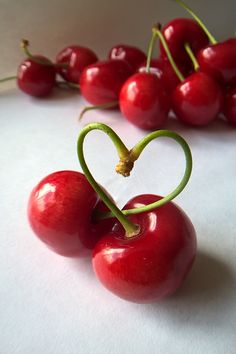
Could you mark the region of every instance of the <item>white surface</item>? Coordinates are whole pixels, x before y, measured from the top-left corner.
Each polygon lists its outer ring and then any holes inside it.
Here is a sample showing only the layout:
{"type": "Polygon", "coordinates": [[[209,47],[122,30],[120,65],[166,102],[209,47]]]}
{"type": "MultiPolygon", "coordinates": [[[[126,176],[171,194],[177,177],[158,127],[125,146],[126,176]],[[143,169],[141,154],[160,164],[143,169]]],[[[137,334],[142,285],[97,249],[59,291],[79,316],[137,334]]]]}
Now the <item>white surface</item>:
{"type": "MultiPolygon", "coordinates": [[[[221,353],[235,354],[236,302],[236,259],[235,255],[236,239],[236,196],[235,131],[222,122],[216,122],[208,128],[196,130],[182,127],[173,121],[168,126],[182,134],[190,144],[193,153],[194,167],[192,178],[184,192],[175,200],[191,218],[196,228],[198,239],[198,257],[193,269],[181,290],[173,297],[161,303],[149,305],[138,305],[121,300],[104,289],[95,278],[89,260],[72,260],[61,257],[48,250],[33,234],[29,227],[26,216],[27,199],[32,188],[42,177],[56,170],[67,169],[80,170],[76,153],[76,139],[81,128],[86,123],[95,120],[108,123],[130,147],[145,134],[128,123],[118,113],[104,112],[89,112],[82,123],[77,123],[77,116],[84,102],[76,93],[57,93],[52,97],[45,100],[35,100],[15,90],[0,94],[0,118],[1,124],[0,153],[0,240],[0,354],[7,354],[109,354],[143,354],[221,353]]],[[[180,148],[166,139],[155,142],[150,146],[138,162],[130,179],[124,179],[113,172],[116,156],[109,140],[99,132],[92,132],[86,140],[86,156],[96,178],[109,190],[121,206],[131,197],[139,193],[148,192],[164,194],[172,189],[181,177],[184,159],[180,148]]]]}

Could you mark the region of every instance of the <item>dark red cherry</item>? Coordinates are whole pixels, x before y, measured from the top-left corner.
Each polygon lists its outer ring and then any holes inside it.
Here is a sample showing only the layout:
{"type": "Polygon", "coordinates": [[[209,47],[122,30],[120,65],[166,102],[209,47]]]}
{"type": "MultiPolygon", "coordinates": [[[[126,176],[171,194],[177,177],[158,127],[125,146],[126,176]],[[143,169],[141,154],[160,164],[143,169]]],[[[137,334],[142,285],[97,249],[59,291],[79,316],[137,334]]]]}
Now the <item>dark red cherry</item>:
{"type": "Polygon", "coordinates": [[[195,126],[204,126],[208,124],[216,118],[220,111],[222,107],[223,100],[223,96],[222,91],[218,83],[208,75],[202,72],[198,72],[191,75],[182,82],[177,86],[173,93],[172,99],[173,109],[178,119],[184,123],[189,124],[195,126]]]}
{"type": "Polygon", "coordinates": [[[59,171],[49,175],[39,182],[33,190],[30,196],[28,206],[28,216],[30,224],[37,237],[47,245],[53,251],[61,255],[71,257],[79,256],[85,254],[87,249],[92,249],[100,237],[109,230],[112,221],[110,218],[106,221],[95,222],[93,218],[93,213],[97,207],[102,211],[107,210],[83,174],[75,171],[59,171]]]}
{"type": "MultiPolygon", "coordinates": [[[[193,67],[190,59],[184,47],[187,42],[196,55],[201,49],[206,47],[209,43],[209,39],[203,30],[195,20],[186,18],[176,18],[168,23],[163,27],[162,32],[165,38],[172,56],[179,68],[183,65],[190,69],[193,67]]],[[[166,52],[161,43],[160,42],[161,57],[167,58],[166,52]]]]}
{"type": "Polygon", "coordinates": [[[100,61],[85,68],[82,73],[79,82],[81,93],[85,99],[89,102],[94,105],[101,105],[116,101],[118,101],[120,90],[124,82],[131,76],[133,71],[129,64],[125,61],[121,60],[108,60],[106,61],[100,61]]]}
{"type": "Polygon", "coordinates": [[[38,55],[34,57],[48,65],[41,64],[37,62],[30,58],[25,59],[18,67],[17,78],[17,83],[19,88],[24,92],[32,96],[41,97],[49,95],[53,89],[55,85],[56,71],[52,63],[46,58],[38,55]]]}
{"type": "Polygon", "coordinates": [[[58,68],[57,70],[60,75],[67,81],[71,82],[78,83],[81,73],[85,67],[98,61],[98,57],[92,50],[86,47],[76,45],[72,45],[65,48],[57,55],[56,59],[56,63],[59,64],[68,63],[68,68],[58,68]]]}
{"type": "Polygon", "coordinates": [[[226,91],[224,105],[223,111],[226,118],[229,123],[236,125],[236,87],[232,87],[234,88],[230,88],[226,91]]]}
{"type": "Polygon", "coordinates": [[[198,53],[197,58],[201,71],[203,71],[207,73],[213,77],[222,84],[227,85],[236,85],[236,38],[232,38],[223,42],[209,46],[203,49],[198,53]]]}
{"type": "MultiPolygon", "coordinates": [[[[146,303],[160,300],[174,293],[182,283],[192,266],[196,253],[196,236],[192,223],[184,212],[172,202],[170,202],[152,211],[130,216],[130,220],[134,223],[140,225],[140,231],[138,235],[127,239],[124,234],[124,230],[118,222],[115,225],[112,230],[97,243],[93,252],[93,267],[98,278],[105,287],[116,295],[126,300],[139,303],[146,303]]],[[[141,195],[134,198],[126,205],[125,209],[136,208],[153,202],[161,198],[154,195],[141,195]]]]}
{"type": "Polygon", "coordinates": [[[108,58],[111,59],[115,59],[126,60],[134,70],[134,72],[135,72],[141,63],[146,60],[146,54],[140,49],[134,46],[120,44],[111,48],[110,53],[109,51],[108,58]]]}
{"type": "Polygon", "coordinates": [[[156,74],[148,73],[136,73],[125,82],[121,90],[119,99],[121,112],[126,118],[128,120],[139,128],[147,130],[153,130],[158,129],[164,125],[167,119],[168,113],[170,109],[170,101],[168,96],[162,85],[160,80],[156,74]]]}

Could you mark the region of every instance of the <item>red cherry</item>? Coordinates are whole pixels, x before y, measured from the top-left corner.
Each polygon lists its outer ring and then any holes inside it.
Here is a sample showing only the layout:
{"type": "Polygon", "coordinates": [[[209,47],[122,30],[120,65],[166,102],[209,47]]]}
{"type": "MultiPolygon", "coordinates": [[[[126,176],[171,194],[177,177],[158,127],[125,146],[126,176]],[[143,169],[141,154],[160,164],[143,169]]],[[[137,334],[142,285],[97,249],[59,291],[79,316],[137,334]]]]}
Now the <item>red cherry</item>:
{"type": "Polygon", "coordinates": [[[134,70],[134,72],[135,72],[141,63],[146,60],[146,54],[140,49],[136,47],[128,45],[120,44],[111,48],[110,53],[109,51],[108,58],[111,59],[115,59],[126,60],[134,70]]]}
{"type": "Polygon", "coordinates": [[[81,75],[79,84],[80,86],[81,93],[87,101],[94,105],[101,105],[116,101],[118,101],[120,90],[123,84],[132,73],[132,69],[129,64],[125,61],[121,60],[109,60],[105,61],[101,61],[91,65],[84,69],[81,75]]]}
{"type": "Polygon", "coordinates": [[[209,46],[203,49],[198,53],[197,58],[201,70],[207,73],[221,83],[225,85],[236,85],[236,40],[234,37],[223,42],[209,46]]]}
{"type": "Polygon", "coordinates": [[[173,93],[172,99],[173,109],[179,120],[187,124],[195,126],[204,126],[208,124],[216,118],[220,111],[222,107],[223,97],[221,89],[217,82],[208,75],[202,72],[198,72],[193,74],[180,83],[177,87],[173,93]]]}
{"type": "Polygon", "coordinates": [[[33,190],[30,196],[28,206],[28,216],[31,227],[40,240],[44,242],[50,249],[59,254],[65,256],[73,257],[84,254],[86,249],[92,249],[97,241],[105,231],[107,232],[111,224],[111,219],[104,222],[95,223],[92,219],[93,212],[96,206],[103,210],[102,202],[83,174],[75,171],[60,171],[51,174],[44,178],[33,190]]]}
{"type": "MultiPolygon", "coordinates": [[[[196,254],[196,238],[194,229],[192,223],[183,211],[173,203],[169,202],[163,206],[150,212],[134,215],[129,217],[132,222],[140,225],[141,229],[140,233],[136,236],[128,239],[124,237],[124,231],[120,224],[116,223],[111,232],[106,235],[97,243],[93,252],[93,264],[94,270],[98,278],[107,289],[123,299],[139,303],[146,303],[160,300],[175,292],[184,280],[192,265],[196,254]]],[[[146,205],[161,198],[153,195],[141,195],[134,198],[126,205],[125,209],[138,207],[141,205],[146,205]]]]}
{"type": "Polygon", "coordinates": [[[162,86],[160,80],[157,75],[149,73],[136,73],[127,80],[121,89],[119,101],[120,103],[120,109],[123,115],[132,123],[142,129],[151,130],[157,129],[163,126],[166,121],[170,107],[170,103],[169,98],[162,86]]]}
{"type": "Polygon", "coordinates": [[[40,64],[32,59],[28,58],[23,61],[18,68],[17,77],[17,83],[19,88],[24,92],[32,96],[39,97],[46,96],[50,94],[55,84],[56,71],[54,67],[50,61],[46,58],[38,55],[34,57],[40,61],[50,64],[48,65],[40,64]]]}
{"type": "MultiPolygon", "coordinates": [[[[180,82],[179,78],[178,77],[174,71],[169,61],[169,60],[163,58],[160,58],[156,59],[152,59],[150,65],[150,69],[151,73],[155,73],[158,77],[160,79],[161,83],[166,90],[166,92],[172,92],[177,86],[180,82]]],[[[141,72],[146,72],[146,61],[144,64],[144,62],[139,66],[138,71],[141,72]]],[[[187,71],[182,68],[181,72],[187,75],[187,71]]]]}
{"type": "Polygon", "coordinates": [[[88,48],[81,46],[73,45],[65,48],[57,55],[56,59],[56,63],[59,64],[68,63],[68,68],[58,68],[57,70],[60,75],[67,81],[71,82],[78,83],[81,73],[85,67],[98,61],[98,57],[93,51],[88,48]]]}
{"type": "MultiPolygon", "coordinates": [[[[184,46],[187,42],[195,54],[197,54],[199,50],[205,47],[209,44],[209,40],[207,36],[203,30],[195,20],[186,18],[176,18],[168,23],[164,26],[162,32],[165,38],[168,45],[170,51],[175,61],[181,69],[182,64],[190,69],[193,68],[191,60],[187,54],[184,46]]],[[[161,43],[160,42],[161,57],[167,58],[166,52],[161,43]]]]}
{"type": "Polygon", "coordinates": [[[226,92],[224,104],[224,110],[223,108],[224,114],[229,123],[234,124],[236,124],[236,87],[232,87],[234,88],[229,88],[226,92]]]}

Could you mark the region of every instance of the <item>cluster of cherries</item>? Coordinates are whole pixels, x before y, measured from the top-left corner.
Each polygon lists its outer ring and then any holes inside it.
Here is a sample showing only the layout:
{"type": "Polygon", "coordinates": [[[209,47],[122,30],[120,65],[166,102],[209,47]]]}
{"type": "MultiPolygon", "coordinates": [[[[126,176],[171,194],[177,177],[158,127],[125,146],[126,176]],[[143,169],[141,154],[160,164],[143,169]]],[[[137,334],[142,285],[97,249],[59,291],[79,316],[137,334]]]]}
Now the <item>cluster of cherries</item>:
{"type": "Polygon", "coordinates": [[[191,152],[185,140],[176,133],[166,130],[158,130],[151,133],[144,138],[129,151],[116,133],[109,127],[101,123],[90,123],[82,129],[79,136],[77,153],[84,174],[74,171],[61,171],[50,174],[41,180],[33,190],[30,196],[28,206],[28,216],[30,224],[37,237],[56,253],[68,257],[91,257],[91,249],[93,269],[98,278],[105,287],[116,295],[126,300],[141,303],[146,303],[160,300],[175,292],[182,283],[192,266],[196,253],[196,237],[193,225],[185,213],[175,204],[170,201],[181,192],[187,183],[191,174],[192,164],[191,152]],[[165,137],[173,139],[181,146],[185,154],[186,166],[184,175],[180,183],[170,194],[165,197],[149,194],[138,195],[127,202],[122,211],[116,205],[106,190],[95,181],[84,159],[83,146],[86,135],[94,129],[99,129],[108,135],[114,143],[119,157],[119,162],[115,170],[124,176],[128,176],[133,167],[134,163],[139,157],[146,146],[153,140],[160,137],[165,137]]]}
{"type": "Polygon", "coordinates": [[[191,13],[194,19],[181,18],[172,20],[161,29],[159,25],[154,28],[149,47],[148,55],[138,48],[126,45],[117,45],[110,50],[107,60],[99,61],[97,55],[90,49],[79,46],[69,46],[62,50],[57,56],[55,64],[43,56],[33,56],[29,53],[27,41],[23,41],[23,46],[28,56],[19,67],[17,77],[18,86],[23,91],[34,96],[45,96],[49,94],[57,83],[56,78],[58,73],[65,81],[58,83],[79,88],[82,95],[92,106],[87,107],[83,110],[82,115],[89,109],[119,107],[124,117],[129,121],[140,128],[152,131],[164,126],[171,110],[181,122],[194,126],[204,126],[208,124],[222,113],[229,123],[236,124],[236,39],[232,38],[220,43],[215,40],[202,22],[182,0],[174,0],[191,13]],[[158,59],[152,59],[152,53],[157,38],[160,38],[160,55],[158,59]]]}

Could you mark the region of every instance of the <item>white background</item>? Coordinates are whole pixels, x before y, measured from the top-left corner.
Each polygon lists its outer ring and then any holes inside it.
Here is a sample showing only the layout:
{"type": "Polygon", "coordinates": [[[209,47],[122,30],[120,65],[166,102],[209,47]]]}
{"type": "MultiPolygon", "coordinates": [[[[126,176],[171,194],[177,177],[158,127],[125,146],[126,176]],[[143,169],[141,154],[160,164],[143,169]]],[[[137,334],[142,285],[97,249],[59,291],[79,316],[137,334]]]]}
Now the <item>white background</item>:
{"type": "MultiPolygon", "coordinates": [[[[82,123],[78,123],[77,117],[85,102],[76,92],[56,92],[49,98],[41,100],[32,99],[18,91],[12,83],[11,88],[2,87],[0,98],[0,241],[0,354],[95,354],[124,354],[220,353],[235,354],[236,305],[236,259],[235,254],[236,238],[235,130],[219,120],[205,129],[193,129],[181,126],[173,120],[169,122],[167,127],[181,133],[191,146],[194,162],[192,178],[184,192],[175,201],[186,211],[195,226],[198,238],[198,255],[193,269],[183,286],[175,296],[163,302],[149,305],[139,305],[120,300],[103,288],[95,278],[89,259],[76,260],[66,259],[51,252],[35,237],[29,227],[26,216],[26,207],[29,194],[34,185],[44,176],[56,170],[68,169],[81,170],[76,155],[76,139],[81,128],[86,122],[101,121],[110,125],[131,148],[145,133],[127,123],[118,112],[89,112],[82,123]]],[[[64,45],[78,41],[93,47],[102,55],[112,44],[124,41],[137,44],[144,48],[149,35],[149,26],[158,19],[165,20],[184,13],[175,4],[165,1],[138,2],[130,1],[111,4],[107,1],[95,2],[52,1],[48,4],[34,1],[0,1],[0,35],[2,51],[0,58],[2,75],[12,72],[22,56],[17,47],[18,40],[23,36],[33,40],[32,48],[54,55],[64,45]]],[[[100,133],[92,132],[86,140],[86,157],[94,175],[111,193],[121,207],[133,195],[146,192],[165,194],[175,186],[181,177],[184,166],[184,159],[180,148],[165,138],[151,144],[137,163],[131,177],[127,179],[115,175],[114,166],[117,161],[114,149],[108,139],[100,133]]],[[[232,33],[234,24],[233,17],[235,10],[231,2],[198,1],[195,5],[219,37],[232,33]]]]}

